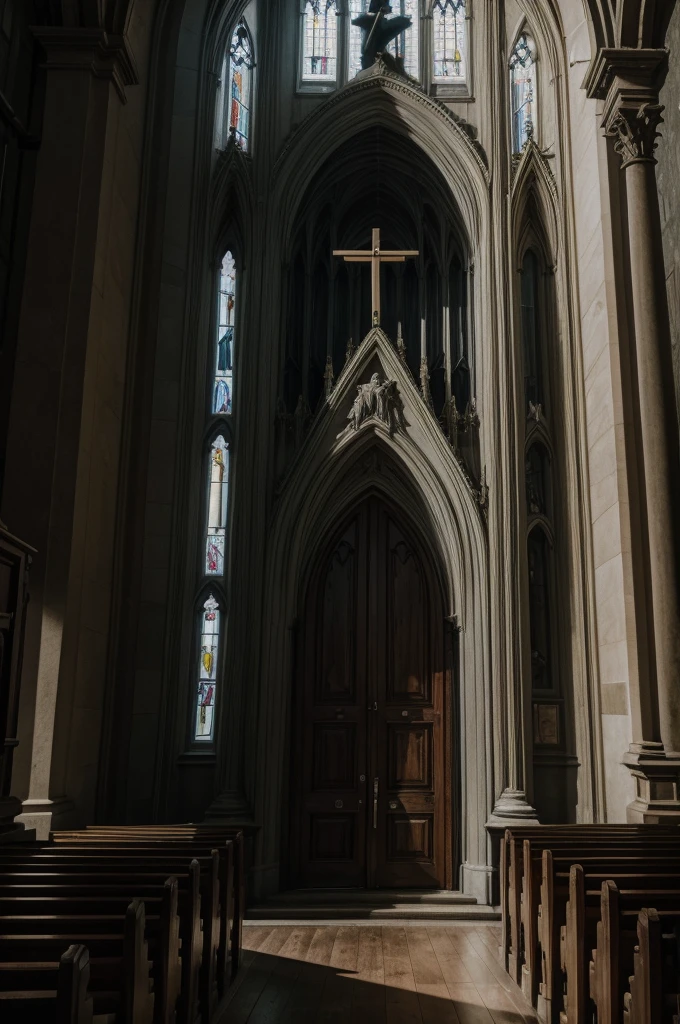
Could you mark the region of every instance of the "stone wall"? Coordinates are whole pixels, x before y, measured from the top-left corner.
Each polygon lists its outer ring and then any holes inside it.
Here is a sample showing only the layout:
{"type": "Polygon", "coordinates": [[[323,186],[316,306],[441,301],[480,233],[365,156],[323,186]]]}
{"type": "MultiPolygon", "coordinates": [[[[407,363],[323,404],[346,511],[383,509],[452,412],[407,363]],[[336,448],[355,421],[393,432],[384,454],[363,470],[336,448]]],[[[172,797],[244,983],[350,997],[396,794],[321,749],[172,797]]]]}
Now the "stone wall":
{"type": "Polygon", "coordinates": [[[680,409],[680,100],[680,6],[676,5],[667,34],[666,45],[671,53],[668,75],[660,96],[660,102],[665,105],[664,122],[661,126],[662,137],[659,141],[657,177],[662,224],[665,264],[670,316],[674,371],[678,404],[680,409]]]}

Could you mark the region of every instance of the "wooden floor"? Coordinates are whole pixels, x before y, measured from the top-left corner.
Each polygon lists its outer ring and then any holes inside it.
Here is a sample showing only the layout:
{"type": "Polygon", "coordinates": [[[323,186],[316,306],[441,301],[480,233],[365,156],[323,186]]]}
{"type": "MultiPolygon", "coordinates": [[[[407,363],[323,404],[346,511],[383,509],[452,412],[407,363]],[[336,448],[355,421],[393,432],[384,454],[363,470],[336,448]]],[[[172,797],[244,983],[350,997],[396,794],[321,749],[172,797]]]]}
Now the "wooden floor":
{"type": "Polygon", "coordinates": [[[308,924],[249,925],[244,928],[244,965],[230,991],[218,1024],[360,1024],[519,1024],[536,1021],[533,1011],[496,960],[501,926],[494,924],[406,924],[402,925],[308,924]]]}

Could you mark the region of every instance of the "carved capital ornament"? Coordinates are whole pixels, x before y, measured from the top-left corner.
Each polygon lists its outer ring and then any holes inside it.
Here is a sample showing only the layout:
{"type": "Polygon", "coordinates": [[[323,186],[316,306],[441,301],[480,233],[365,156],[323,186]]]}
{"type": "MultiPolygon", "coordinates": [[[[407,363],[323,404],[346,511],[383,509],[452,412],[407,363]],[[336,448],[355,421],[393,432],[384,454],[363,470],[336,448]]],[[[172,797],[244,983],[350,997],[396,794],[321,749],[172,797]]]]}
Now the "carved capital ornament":
{"type": "Polygon", "coordinates": [[[657,139],[661,134],[656,130],[663,120],[662,115],[664,107],[657,103],[649,102],[636,106],[621,106],[615,109],[605,125],[605,134],[614,139],[614,149],[622,159],[622,169],[635,162],[656,163],[654,152],[657,146],[657,139]]]}

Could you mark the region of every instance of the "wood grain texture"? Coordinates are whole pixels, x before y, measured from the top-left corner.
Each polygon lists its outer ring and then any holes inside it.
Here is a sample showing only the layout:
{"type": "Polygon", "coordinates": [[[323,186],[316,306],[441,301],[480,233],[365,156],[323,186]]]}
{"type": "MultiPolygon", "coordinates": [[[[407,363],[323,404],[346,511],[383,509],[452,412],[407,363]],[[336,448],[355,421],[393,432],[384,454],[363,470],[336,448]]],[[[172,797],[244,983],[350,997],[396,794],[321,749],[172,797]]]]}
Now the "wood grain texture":
{"type": "Polygon", "coordinates": [[[247,926],[244,930],[243,968],[227,996],[217,1024],[392,1024],[536,1024],[536,1016],[496,959],[500,933],[497,925],[471,924],[445,925],[303,925],[247,926]]]}

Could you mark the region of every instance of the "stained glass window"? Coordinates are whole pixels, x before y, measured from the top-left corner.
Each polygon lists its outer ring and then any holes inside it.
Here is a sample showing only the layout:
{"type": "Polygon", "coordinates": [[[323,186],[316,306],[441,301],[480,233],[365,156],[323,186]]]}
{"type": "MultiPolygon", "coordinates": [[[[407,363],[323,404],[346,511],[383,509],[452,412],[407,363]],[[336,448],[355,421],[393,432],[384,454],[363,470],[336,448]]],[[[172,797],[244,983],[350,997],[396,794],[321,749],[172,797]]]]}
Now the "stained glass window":
{"type": "Polygon", "coordinates": [[[467,42],[465,28],[465,0],[434,0],[432,7],[432,44],[433,66],[432,73],[435,82],[463,82],[467,76],[467,42]]]}
{"type": "MultiPolygon", "coordinates": [[[[391,14],[411,17],[412,26],[403,32],[389,45],[388,50],[393,56],[403,58],[404,68],[407,74],[415,79],[419,79],[419,0],[391,0],[391,14]]],[[[361,60],[362,30],[351,24],[352,20],[369,11],[369,0],[349,0],[349,11],[350,19],[348,57],[348,79],[353,78],[361,69],[361,60]]]]}
{"type": "Polygon", "coordinates": [[[232,253],[228,250],[223,259],[220,271],[218,320],[215,353],[214,377],[212,395],[212,414],[228,414],[232,413],[233,393],[233,372],[235,329],[236,268],[232,253]]]}
{"type": "Polygon", "coordinates": [[[229,471],[229,446],[222,435],[218,435],[211,444],[208,476],[207,497],[208,512],[205,545],[205,575],[223,576],[225,571],[226,532],[228,507],[229,471]]]}
{"type": "Polygon", "coordinates": [[[303,17],[303,57],[302,78],[306,81],[335,81],[337,69],[338,17],[336,0],[307,0],[303,17]]]}
{"type": "Polygon", "coordinates": [[[517,40],[510,59],[510,77],[513,153],[520,153],[528,140],[533,137],[535,128],[535,47],[532,40],[526,33],[522,33],[517,40]]]}
{"type": "Polygon", "coordinates": [[[433,75],[435,82],[451,82],[464,81],[467,76],[466,8],[465,0],[434,0],[432,11],[433,25],[433,75]]]}
{"type": "Polygon", "coordinates": [[[227,119],[228,132],[234,135],[236,142],[245,150],[249,149],[250,129],[252,98],[252,71],[254,64],[251,40],[245,24],[241,23],[237,27],[232,38],[229,54],[229,89],[227,119]]]}
{"type": "Polygon", "coordinates": [[[200,614],[200,644],[195,715],[194,737],[195,741],[210,742],[214,737],[214,717],[220,637],[220,612],[218,603],[212,593],[205,602],[200,614]]]}

